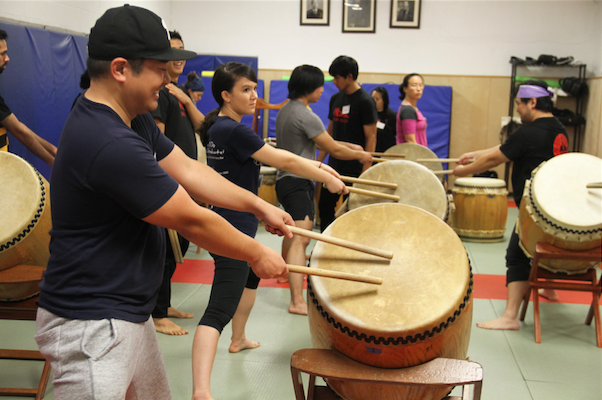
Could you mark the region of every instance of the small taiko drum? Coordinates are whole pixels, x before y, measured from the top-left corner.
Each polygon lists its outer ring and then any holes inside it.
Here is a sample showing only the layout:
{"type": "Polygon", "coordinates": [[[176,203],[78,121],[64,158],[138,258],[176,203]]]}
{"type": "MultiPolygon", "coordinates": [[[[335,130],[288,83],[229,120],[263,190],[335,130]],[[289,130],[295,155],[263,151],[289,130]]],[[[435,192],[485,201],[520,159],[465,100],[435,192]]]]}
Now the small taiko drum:
{"type": "MultiPolygon", "coordinates": [[[[455,232],[439,218],[417,207],[395,203],[381,203],[364,206],[350,211],[335,220],[323,234],[394,252],[393,260],[387,260],[322,242],[316,243],[310,262],[311,267],[382,277],[384,282],[379,286],[312,276],[308,288],[308,314],[313,347],[334,349],[359,362],[372,366],[387,368],[403,368],[420,364],[438,357],[466,359],[472,320],[472,277],[466,250],[455,232]]],[[[442,399],[449,389],[427,389],[404,386],[345,382],[329,379],[329,386],[345,399],[442,399]]]]}
{"type": "Polygon", "coordinates": [[[260,166],[261,185],[258,191],[258,196],[267,202],[276,206],[280,205],[279,204],[277,197],[275,188],[277,169],[273,167],[260,166]]]}
{"type": "MultiPolygon", "coordinates": [[[[385,156],[382,157],[387,159],[386,154],[405,154],[404,160],[417,162],[418,159],[436,159],[439,157],[431,150],[428,147],[413,143],[402,143],[391,147],[385,151],[385,156]]],[[[441,162],[422,162],[420,164],[433,171],[443,171],[443,167],[441,162]]],[[[444,175],[439,175],[440,180],[444,180],[444,175]]],[[[391,156],[390,160],[397,160],[400,158],[392,158],[391,156]]]]}
{"type": "MultiPolygon", "coordinates": [[[[49,231],[51,227],[50,204],[48,182],[29,164],[21,158],[8,152],[0,152],[0,210],[2,210],[2,223],[0,227],[0,271],[11,269],[10,274],[8,270],[4,275],[10,276],[5,283],[13,288],[18,280],[23,279],[25,283],[30,281],[31,271],[22,265],[46,267],[49,257],[49,247],[50,238],[49,231]],[[15,270],[17,265],[20,272],[15,270]]],[[[22,293],[26,297],[34,295],[37,291],[37,283],[33,293],[22,293]]],[[[38,282],[42,279],[38,271],[32,274],[39,277],[38,282]]],[[[0,301],[9,299],[0,297],[0,301]]],[[[11,296],[10,300],[19,300],[11,296]]],[[[11,288],[10,293],[17,292],[11,288]]],[[[0,276],[0,286],[3,284],[0,276]]],[[[0,294],[4,291],[0,288],[0,294]]]]}
{"type": "MultiPolygon", "coordinates": [[[[602,190],[586,188],[589,183],[602,181],[602,159],[588,154],[580,153],[567,153],[553,158],[541,164],[532,171],[531,179],[526,182],[519,211],[519,220],[517,226],[521,247],[528,256],[532,257],[537,242],[546,242],[561,249],[577,251],[593,249],[601,245],[602,233],[602,190]]],[[[571,274],[581,273],[598,263],[561,260],[543,260],[538,264],[554,272],[563,272],[571,274]]]]}
{"type": "MultiPolygon", "coordinates": [[[[440,181],[434,173],[424,166],[411,161],[401,160],[393,160],[374,165],[362,173],[359,178],[374,181],[396,183],[398,188],[394,190],[383,187],[354,183],[353,187],[389,194],[393,194],[401,197],[398,203],[415,206],[431,213],[443,220],[447,220],[449,207],[446,192],[440,181]]],[[[393,202],[388,200],[356,193],[349,193],[348,209],[351,210],[365,205],[383,202],[393,202]]]]}
{"type": "Polygon", "coordinates": [[[451,222],[453,228],[462,240],[477,242],[496,242],[503,241],[508,211],[507,198],[508,194],[505,181],[500,179],[475,177],[456,178],[452,191],[454,200],[455,211],[452,215],[451,222]]]}

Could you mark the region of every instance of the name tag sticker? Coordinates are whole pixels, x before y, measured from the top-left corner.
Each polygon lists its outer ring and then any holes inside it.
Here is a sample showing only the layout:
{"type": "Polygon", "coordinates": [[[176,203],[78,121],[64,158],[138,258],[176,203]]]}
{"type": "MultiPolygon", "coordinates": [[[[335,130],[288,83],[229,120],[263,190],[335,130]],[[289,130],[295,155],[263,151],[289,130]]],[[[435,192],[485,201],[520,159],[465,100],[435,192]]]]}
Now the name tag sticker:
{"type": "Polygon", "coordinates": [[[376,125],[378,129],[384,129],[385,127],[385,123],[380,121],[378,121],[376,125]]]}
{"type": "Polygon", "coordinates": [[[350,110],[350,105],[346,105],[342,107],[342,114],[344,115],[349,114],[350,110]]]}

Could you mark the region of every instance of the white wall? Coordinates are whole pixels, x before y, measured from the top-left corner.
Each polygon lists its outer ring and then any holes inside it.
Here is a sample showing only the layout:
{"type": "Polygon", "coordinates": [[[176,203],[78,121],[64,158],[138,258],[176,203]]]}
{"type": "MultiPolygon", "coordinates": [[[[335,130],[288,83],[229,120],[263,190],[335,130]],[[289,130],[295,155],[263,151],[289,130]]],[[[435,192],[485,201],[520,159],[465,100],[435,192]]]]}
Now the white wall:
{"type": "MultiPolygon", "coordinates": [[[[187,48],[202,53],[258,56],[260,69],[291,69],[302,63],[314,64],[325,70],[337,55],[346,54],[357,59],[362,72],[418,72],[426,74],[477,75],[507,76],[510,72],[509,58],[513,55],[523,58],[529,56],[536,57],[540,54],[570,55],[588,64],[589,75],[602,76],[602,2],[598,0],[474,0],[470,1],[442,0],[423,0],[420,29],[389,29],[390,0],[377,0],[376,34],[341,32],[342,0],[331,0],[330,26],[299,26],[299,0],[213,0],[175,1],[128,1],[152,9],[164,18],[169,28],[179,30],[184,38],[187,48]]],[[[128,2],[122,1],[0,1],[0,17],[48,25],[86,33],[105,9],[128,2]]]]}

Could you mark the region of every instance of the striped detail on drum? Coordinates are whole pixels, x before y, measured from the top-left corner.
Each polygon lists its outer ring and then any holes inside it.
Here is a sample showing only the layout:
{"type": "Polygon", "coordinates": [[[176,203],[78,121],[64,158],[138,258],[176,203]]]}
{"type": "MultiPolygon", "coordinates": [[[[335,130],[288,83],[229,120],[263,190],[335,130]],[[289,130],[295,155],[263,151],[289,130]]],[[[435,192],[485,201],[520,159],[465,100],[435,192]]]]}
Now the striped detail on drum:
{"type": "Polygon", "coordinates": [[[412,336],[393,338],[389,338],[370,336],[350,329],[334,319],[326,312],[315,297],[314,293],[311,286],[311,277],[308,276],[307,289],[310,297],[320,313],[330,324],[348,336],[367,343],[373,343],[377,345],[405,345],[428,339],[448,328],[461,314],[466,307],[467,302],[470,300],[473,289],[473,278],[472,269],[469,258],[470,280],[466,295],[457,310],[455,310],[453,316],[450,316],[447,321],[420,334],[412,336]]]}
{"type": "Polygon", "coordinates": [[[14,238],[8,242],[0,245],[0,252],[7,250],[17,244],[27,236],[33,229],[39,221],[45,209],[46,203],[46,195],[44,183],[41,176],[38,171],[34,168],[39,181],[40,187],[41,198],[37,210],[29,224],[25,228],[25,229],[14,238]]]}
{"type": "Polygon", "coordinates": [[[560,226],[549,220],[543,215],[537,207],[535,203],[533,195],[533,185],[531,184],[527,186],[529,186],[529,195],[531,200],[529,204],[540,219],[544,221],[547,225],[551,226],[557,230],[567,232],[573,234],[583,235],[588,234],[596,234],[602,232],[602,227],[597,229],[589,230],[578,230],[570,229],[560,226]]]}

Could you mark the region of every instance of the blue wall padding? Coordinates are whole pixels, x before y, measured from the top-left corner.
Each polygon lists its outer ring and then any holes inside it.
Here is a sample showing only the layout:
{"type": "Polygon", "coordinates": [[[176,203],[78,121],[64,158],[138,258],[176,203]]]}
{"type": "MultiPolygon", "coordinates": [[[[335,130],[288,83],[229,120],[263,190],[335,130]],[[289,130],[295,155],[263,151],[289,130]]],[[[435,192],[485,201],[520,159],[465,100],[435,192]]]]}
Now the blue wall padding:
{"type": "Polygon", "coordinates": [[[233,56],[223,55],[198,55],[195,58],[187,61],[182,74],[177,83],[183,84],[186,80],[187,74],[192,71],[196,71],[200,75],[204,71],[215,71],[219,65],[232,61],[243,63],[251,67],[257,75],[258,69],[258,58],[256,57],[233,56]]]}
{"type": "MultiPolygon", "coordinates": [[[[418,102],[417,106],[427,119],[427,132],[428,146],[439,158],[447,158],[449,154],[449,141],[451,121],[452,88],[448,86],[425,86],[423,96],[418,102]]],[[[309,107],[320,117],[327,129],[328,126],[328,113],[330,97],[339,91],[332,82],[325,82],[324,91],[320,100],[309,107]]],[[[390,108],[397,112],[400,104],[398,85],[392,84],[362,84],[363,88],[370,93],[377,86],[384,86],[389,94],[390,108]]],[[[288,81],[271,81],[270,88],[270,104],[277,104],[285,100],[288,95],[288,81]]],[[[275,137],[275,121],[277,112],[270,111],[268,133],[268,137],[275,137]]]]}
{"type": "MultiPolygon", "coordinates": [[[[12,24],[0,21],[0,28],[8,32],[8,53],[10,60],[6,69],[0,76],[0,93],[11,110],[18,119],[43,138],[57,146],[64,123],[70,111],[74,99],[80,91],[79,84],[80,76],[85,69],[87,38],[82,36],[75,36],[42,29],[12,24]]],[[[9,135],[10,146],[9,150],[27,160],[49,180],[50,167],[32,153],[15,138],[9,135]]]]}

